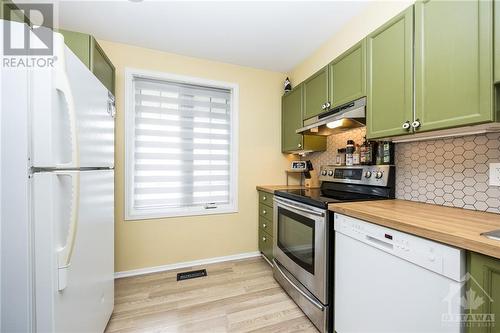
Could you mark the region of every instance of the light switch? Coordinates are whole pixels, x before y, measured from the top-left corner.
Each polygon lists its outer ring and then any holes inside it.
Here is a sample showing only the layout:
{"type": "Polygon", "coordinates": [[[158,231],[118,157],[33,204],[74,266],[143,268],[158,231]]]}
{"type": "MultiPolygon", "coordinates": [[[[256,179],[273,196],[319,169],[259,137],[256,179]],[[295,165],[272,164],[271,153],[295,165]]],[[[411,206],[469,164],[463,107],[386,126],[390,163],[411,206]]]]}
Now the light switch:
{"type": "Polygon", "coordinates": [[[492,186],[500,186],[500,163],[490,163],[489,166],[489,185],[492,186]]]}

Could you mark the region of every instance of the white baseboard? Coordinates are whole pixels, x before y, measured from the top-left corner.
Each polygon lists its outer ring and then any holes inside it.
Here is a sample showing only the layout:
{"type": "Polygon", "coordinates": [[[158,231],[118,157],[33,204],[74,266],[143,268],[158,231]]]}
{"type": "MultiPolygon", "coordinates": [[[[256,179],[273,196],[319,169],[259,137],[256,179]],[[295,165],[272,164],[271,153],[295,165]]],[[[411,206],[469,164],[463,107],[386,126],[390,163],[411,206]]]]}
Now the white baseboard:
{"type": "Polygon", "coordinates": [[[236,260],[256,257],[261,256],[261,253],[257,251],[253,252],[250,252],[226,256],[203,259],[172,264],[159,266],[150,267],[126,271],[118,272],[113,273],[115,279],[134,276],[147,274],[151,273],[167,271],[182,268],[203,265],[236,260]]]}

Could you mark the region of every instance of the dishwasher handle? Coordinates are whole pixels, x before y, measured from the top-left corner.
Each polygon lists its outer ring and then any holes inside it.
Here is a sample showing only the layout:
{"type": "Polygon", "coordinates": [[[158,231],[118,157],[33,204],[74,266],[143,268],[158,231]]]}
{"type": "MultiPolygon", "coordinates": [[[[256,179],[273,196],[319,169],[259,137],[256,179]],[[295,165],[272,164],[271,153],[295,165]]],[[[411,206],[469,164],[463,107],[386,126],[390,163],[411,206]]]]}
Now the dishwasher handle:
{"type": "Polygon", "coordinates": [[[369,235],[365,235],[366,242],[367,241],[371,243],[383,247],[388,250],[393,250],[394,246],[392,243],[381,240],[377,238],[373,237],[369,235]]]}

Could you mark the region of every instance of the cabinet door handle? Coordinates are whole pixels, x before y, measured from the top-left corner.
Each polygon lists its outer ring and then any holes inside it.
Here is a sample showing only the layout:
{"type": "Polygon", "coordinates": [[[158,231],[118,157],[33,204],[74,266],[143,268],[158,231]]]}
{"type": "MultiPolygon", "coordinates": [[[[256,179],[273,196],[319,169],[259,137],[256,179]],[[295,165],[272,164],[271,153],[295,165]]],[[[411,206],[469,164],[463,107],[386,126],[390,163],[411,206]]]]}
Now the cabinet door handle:
{"type": "Polygon", "coordinates": [[[416,129],[420,127],[421,125],[420,121],[418,120],[420,119],[415,119],[417,120],[413,121],[412,126],[415,130],[416,129]]]}
{"type": "Polygon", "coordinates": [[[263,228],[266,228],[268,226],[264,223],[262,224],[263,228]]]}
{"type": "Polygon", "coordinates": [[[264,235],[262,238],[262,241],[266,242],[267,240],[267,239],[264,235]]]}
{"type": "Polygon", "coordinates": [[[264,195],[262,198],[263,201],[266,201],[267,199],[266,195],[265,197],[264,195]]]}
{"type": "Polygon", "coordinates": [[[410,120],[409,122],[408,120],[404,122],[402,126],[403,129],[409,130],[411,126],[410,124],[410,120]]]}
{"type": "Polygon", "coordinates": [[[324,103],[321,108],[323,109],[321,110],[325,110],[326,108],[326,103],[324,103]]]}
{"type": "Polygon", "coordinates": [[[331,104],[329,101],[325,103],[327,104],[324,106],[326,106],[325,109],[328,109],[331,105],[331,104]]]}
{"type": "Polygon", "coordinates": [[[264,215],[267,214],[267,211],[264,209],[262,212],[264,215]]]}
{"type": "Polygon", "coordinates": [[[298,148],[302,148],[302,144],[300,142],[297,146],[298,148]]]}

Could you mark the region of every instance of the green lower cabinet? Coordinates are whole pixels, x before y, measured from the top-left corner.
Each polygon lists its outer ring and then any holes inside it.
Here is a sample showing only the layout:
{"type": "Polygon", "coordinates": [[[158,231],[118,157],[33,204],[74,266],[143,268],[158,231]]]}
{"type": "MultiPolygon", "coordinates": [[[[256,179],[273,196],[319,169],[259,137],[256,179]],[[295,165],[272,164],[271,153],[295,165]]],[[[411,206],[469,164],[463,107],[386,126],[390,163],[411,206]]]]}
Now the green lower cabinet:
{"type": "Polygon", "coordinates": [[[258,192],[259,196],[259,203],[262,203],[272,207],[273,205],[273,199],[274,195],[270,193],[262,191],[260,191],[258,192]]]}
{"type": "Polygon", "coordinates": [[[415,8],[415,119],[418,122],[415,131],[427,131],[495,121],[495,114],[493,108],[493,0],[447,1],[431,0],[429,1],[416,1],[415,8]]]}
{"type": "Polygon", "coordinates": [[[259,199],[259,203],[258,207],[259,211],[258,228],[259,246],[259,250],[271,263],[273,258],[273,194],[268,193],[263,191],[258,191],[259,199]]]}
{"type": "Polygon", "coordinates": [[[303,118],[304,120],[315,116],[325,111],[326,109],[325,105],[329,100],[328,80],[329,80],[328,70],[328,66],[326,66],[317,72],[307,79],[302,83],[303,87],[303,118]]]}
{"type": "Polygon", "coordinates": [[[273,235],[273,219],[263,218],[265,217],[260,216],[259,219],[259,228],[263,231],[270,235],[273,235]]]}
{"type": "Polygon", "coordinates": [[[367,38],[367,138],[371,139],[408,134],[412,132],[410,125],[413,120],[413,5],[406,10],[372,33],[367,38]]]}
{"type": "Polygon", "coordinates": [[[366,94],[366,40],[364,39],[352,47],[334,60],[328,65],[329,71],[329,95],[332,108],[352,101],[367,95],[366,94]]]}
{"type": "Polygon", "coordinates": [[[259,204],[259,215],[267,219],[271,219],[272,221],[273,215],[273,207],[265,204],[259,204]]]}
{"type": "Polygon", "coordinates": [[[273,254],[273,237],[269,234],[259,228],[259,249],[262,254],[263,254],[271,263],[274,257],[273,254]]]}
{"type": "Polygon", "coordinates": [[[64,30],[58,30],[64,37],[65,43],[81,61],[85,64],[110,92],[115,93],[115,68],[94,37],[88,34],[64,30]]]}
{"type": "Polygon", "coordinates": [[[468,270],[471,276],[467,283],[465,298],[468,302],[469,308],[469,321],[467,324],[469,333],[493,333],[500,332],[500,302],[500,259],[497,259],[476,253],[468,253],[468,270]]]}

